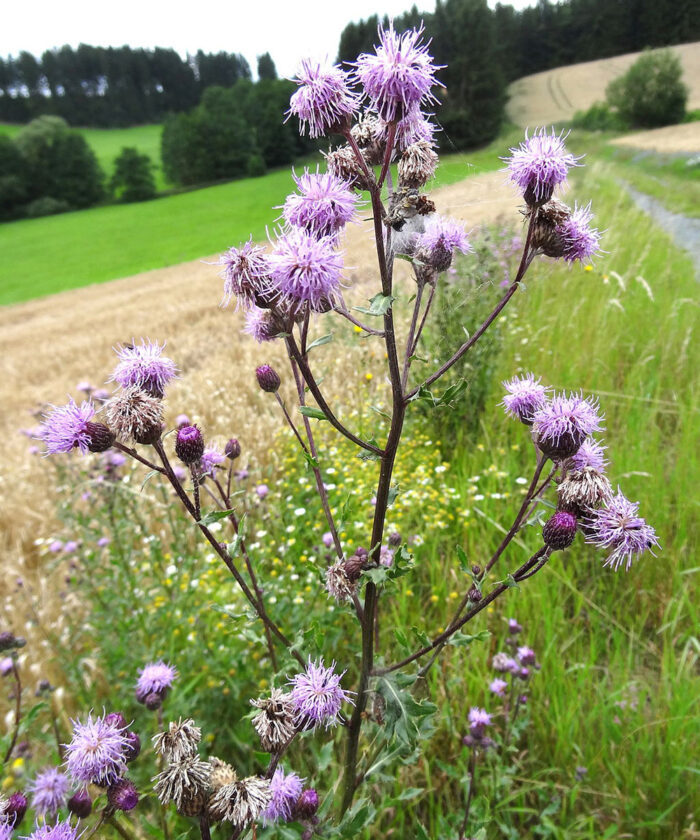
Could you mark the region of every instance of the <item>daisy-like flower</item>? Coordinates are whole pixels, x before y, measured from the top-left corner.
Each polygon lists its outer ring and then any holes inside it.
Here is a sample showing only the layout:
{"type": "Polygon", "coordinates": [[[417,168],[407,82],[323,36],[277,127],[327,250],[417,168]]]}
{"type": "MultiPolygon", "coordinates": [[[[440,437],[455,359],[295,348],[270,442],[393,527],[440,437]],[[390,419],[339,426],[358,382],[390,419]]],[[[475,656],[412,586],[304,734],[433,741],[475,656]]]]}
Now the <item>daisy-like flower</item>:
{"type": "Polygon", "coordinates": [[[28,786],[28,790],[31,794],[31,805],[38,816],[43,817],[47,815],[52,816],[56,815],[60,808],[65,807],[69,781],[68,776],[61,772],[57,768],[51,767],[40,772],[28,786]]]}
{"type": "Polygon", "coordinates": [[[155,750],[170,762],[176,762],[196,754],[201,737],[201,730],[192,719],[180,720],[176,723],[170,722],[168,730],[157,734],[152,739],[155,750]]]}
{"type": "Polygon", "coordinates": [[[374,54],[361,54],[355,63],[354,77],[362,86],[373,110],[385,121],[399,120],[414,106],[427,102],[438,102],[430,90],[436,85],[441,85],[434,75],[438,69],[428,51],[429,43],[422,44],[423,27],[398,34],[395,30],[392,21],[387,29],[378,27],[379,42],[374,54]]]}
{"type": "Polygon", "coordinates": [[[508,683],[504,680],[500,678],[494,678],[489,685],[489,690],[493,693],[500,697],[504,697],[505,693],[508,683]]]}
{"type": "Polygon", "coordinates": [[[208,804],[208,812],[211,818],[216,821],[225,820],[230,822],[240,829],[258,818],[271,801],[272,797],[270,780],[252,776],[223,785],[216,790],[211,797],[208,804]]]}
{"type": "Polygon", "coordinates": [[[285,774],[282,769],[278,767],[270,781],[270,788],[271,798],[269,803],[262,814],[264,824],[290,821],[296,804],[302,792],[304,780],[294,773],[285,774]]]}
{"type": "Polygon", "coordinates": [[[277,688],[272,688],[270,696],[250,701],[252,705],[261,711],[252,718],[253,725],[261,740],[262,749],[269,752],[277,750],[288,743],[296,732],[295,720],[296,716],[296,707],[290,695],[277,688]]]}
{"type": "Polygon", "coordinates": [[[84,784],[92,783],[104,786],[114,783],[126,770],[125,750],[129,747],[124,728],[106,720],[103,716],[93,719],[90,713],[86,721],[73,720],[72,740],[66,746],[66,766],[69,774],[76,782],[84,784]]]}
{"type": "Polygon", "coordinates": [[[304,134],[308,128],[309,136],[313,138],[324,136],[329,133],[342,131],[358,107],[358,97],[349,87],[347,74],[337,65],[304,59],[294,81],[300,88],[290,97],[290,107],[287,113],[288,118],[293,114],[298,117],[300,124],[300,133],[304,134]]]}
{"type": "Polygon", "coordinates": [[[601,234],[596,228],[592,228],[590,224],[593,217],[589,203],[586,207],[580,207],[576,206],[569,216],[556,230],[560,237],[562,242],[563,258],[570,263],[578,260],[582,262],[589,259],[598,253],[601,234]]]}
{"type": "Polygon", "coordinates": [[[635,559],[647,550],[660,546],[654,528],[638,515],[639,503],[630,502],[618,489],[617,495],[606,501],[601,509],[593,511],[587,521],[586,541],[610,553],[603,564],[618,570],[623,564],[628,571],[635,559]]]}
{"type": "Polygon", "coordinates": [[[562,460],[570,457],[577,451],[588,436],[602,428],[602,418],[597,401],[589,397],[585,399],[579,394],[561,394],[554,396],[533,413],[533,431],[536,443],[545,455],[555,460],[562,460]]]}
{"type": "Polygon", "coordinates": [[[167,384],[173,379],[177,377],[177,368],[172,360],[162,355],[165,344],[161,345],[142,338],[140,344],[133,343],[115,348],[119,361],[109,381],[115,381],[125,389],[136,387],[157,398],[162,398],[167,384]]]}
{"type": "Polygon", "coordinates": [[[71,398],[66,406],[52,407],[52,411],[45,416],[39,436],[45,442],[47,454],[65,453],[77,448],[83,454],[90,452],[102,452],[109,448],[114,441],[114,435],[105,424],[93,422],[95,408],[91,401],[83,401],[80,406],[71,398]]]}
{"type": "Polygon", "coordinates": [[[462,223],[452,219],[433,213],[428,216],[425,222],[424,231],[416,237],[415,248],[417,258],[428,264],[439,272],[445,271],[451,265],[454,253],[457,249],[465,254],[473,250],[468,240],[462,223]]]}
{"type": "Polygon", "coordinates": [[[139,702],[143,703],[148,696],[152,694],[159,695],[162,699],[167,694],[178,674],[176,668],[160,660],[156,662],[147,664],[143,669],[139,669],[139,675],[137,681],[135,690],[136,698],[139,702]]]}
{"type": "Polygon", "coordinates": [[[199,463],[200,472],[204,476],[214,477],[216,473],[216,467],[223,463],[225,460],[225,455],[214,447],[206,447],[199,463]]]}
{"type": "Polygon", "coordinates": [[[232,297],[236,297],[237,303],[247,307],[253,306],[262,299],[271,299],[270,266],[263,247],[252,244],[252,238],[239,248],[232,247],[224,254],[219,257],[218,264],[223,267],[220,275],[224,281],[224,297],[222,301],[222,306],[227,306],[232,297]]]}
{"type": "Polygon", "coordinates": [[[304,229],[317,237],[334,236],[353,218],[358,198],[352,191],[348,182],[340,180],[330,173],[311,173],[306,170],[301,176],[293,175],[299,191],[288,196],[283,207],[283,218],[291,226],[304,229]]]}
{"type": "Polygon", "coordinates": [[[543,406],[547,402],[548,388],[540,384],[541,378],[536,379],[532,373],[528,373],[523,376],[517,376],[510,380],[502,383],[507,392],[501,403],[508,415],[528,425],[532,424],[534,412],[543,406]]]}
{"type": "Polygon", "coordinates": [[[333,300],[341,284],[343,265],[342,257],[334,248],[335,243],[332,237],[317,238],[303,230],[298,229],[278,237],[274,251],[270,258],[273,279],[276,289],[293,308],[300,309],[307,303],[313,311],[326,311],[327,303],[333,300]]]}
{"type": "Polygon", "coordinates": [[[511,180],[520,188],[527,203],[532,206],[548,202],[555,187],[566,182],[569,169],[578,165],[578,158],[567,151],[564,144],[565,134],[556,135],[554,128],[550,135],[545,128],[541,128],[528,137],[526,132],[525,141],[520,144],[518,148],[510,148],[511,157],[505,159],[511,180]]]}
{"type": "Polygon", "coordinates": [[[335,674],[335,662],[332,662],[330,667],[325,667],[322,657],[316,662],[309,660],[306,670],[290,679],[292,700],[296,707],[297,719],[300,724],[314,727],[324,724],[327,728],[336,723],[338,714],[344,701],[352,702],[349,693],[342,689],[340,681],[345,672],[335,674]]]}
{"type": "Polygon", "coordinates": [[[72,826],[69,821],[63,822],[59,821],[52,825],[44,825],[37,827],[33,833],[26,838],[26,840],[78,840],[80,836],[77,827],[72,826]]]}

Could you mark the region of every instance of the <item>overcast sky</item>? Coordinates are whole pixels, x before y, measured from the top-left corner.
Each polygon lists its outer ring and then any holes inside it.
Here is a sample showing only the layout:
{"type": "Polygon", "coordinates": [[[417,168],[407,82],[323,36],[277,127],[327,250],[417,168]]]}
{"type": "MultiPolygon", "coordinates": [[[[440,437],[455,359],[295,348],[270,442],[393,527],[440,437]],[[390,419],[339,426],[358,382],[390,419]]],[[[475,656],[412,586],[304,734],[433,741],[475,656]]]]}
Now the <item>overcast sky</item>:
{"type": "MultiPolygon", "coordinates": [[[[398,15],[412,6],[411,0],[355,0],[345,3],[334,0],[235,0],[189,0],[185,3],[144,0],[119,0],[109,3],[86,0],[24,0],[7,4],[0,29],[0,56],[17,55],[21,49],[38,56],[45,50],[67,44],[76,47],[80,42],[96,46],[173,47],[183,56],[200,48],[207,52],[225,51],[243,53],[255,74],[257,56],[267,51],[272,55],[281,76],[292,76],[300,58],[306,56],[335,57],[340,34],[347,23],[378,14],[398,15]]],[[[434,0],[415,2],[419,9],[431,11],[435,6],[434,0]]],[[[522,8],[535,0],[510,0],[516,8],[522,8]]]]}

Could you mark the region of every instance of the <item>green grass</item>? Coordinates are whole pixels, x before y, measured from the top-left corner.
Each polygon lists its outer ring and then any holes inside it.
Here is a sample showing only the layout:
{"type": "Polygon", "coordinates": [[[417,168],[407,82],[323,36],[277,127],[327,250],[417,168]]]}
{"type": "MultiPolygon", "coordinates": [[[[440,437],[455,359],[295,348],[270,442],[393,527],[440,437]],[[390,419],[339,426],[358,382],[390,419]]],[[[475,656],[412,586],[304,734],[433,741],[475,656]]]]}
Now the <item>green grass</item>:
{"type": "MultiPolygon", "coordinates": [[[[107,206],[33,220],[23,220],[0,225],[0,247],[3,253],[3,266],[0,270],[0,304],[14,303],[68,289],[105,281],[213,254],[246,240],[252,234],[255,239],[265,239],[267,226],[272,226],[279,213],[274,207],[280,205],[293,186],[289,169],[285,168],[258,178],[241,180],[136,204],[107,206]]],[[[502,139],[472,154],[461,153],[445,156],[439,171],[438,186],[453,183],[469,175],[498,168],[501,164],[499,158],[507,148],[508,141],[502,139]]]]}
{"type": "MultiPolygon", "coordinates": [[[[77,129],[86,139],[97,156],[98,161],[109,180],[114,168],[114,162],[123,147],[135,147],[143,154],[147,154],[151,159],[155,167],[154,172],[157,190],[161,191],[170,186],[166,183],[160,164],[160,141],[163,125],[155,124],[125,128],[111,129],[81,128],[77,129]]],[[[0,133],[7,134],[11,137],[15,136],[24,126],[5,123],[0,123],[0,133]]]]}

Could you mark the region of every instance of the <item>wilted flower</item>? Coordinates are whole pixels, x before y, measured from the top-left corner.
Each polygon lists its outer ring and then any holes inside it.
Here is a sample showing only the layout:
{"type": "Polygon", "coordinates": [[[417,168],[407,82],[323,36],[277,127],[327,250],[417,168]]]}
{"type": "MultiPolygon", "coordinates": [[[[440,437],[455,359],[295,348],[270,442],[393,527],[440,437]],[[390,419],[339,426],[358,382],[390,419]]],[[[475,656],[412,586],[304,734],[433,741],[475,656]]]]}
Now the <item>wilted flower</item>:
{"type": "Polygon", "coordinates": [[[303,230],[297,229],[289,233],[279,236],[270,259],[275,287],[292,307],[298,309],[307,304],[315,311],[325,311],[324,306],[336,296],[342,279],[343,261],[341,256],[334,248],[334,239],[330,237],[317,238],[303,230]]]}
{"type": "Polygon", "coordinates": [[[298,720],[303,723],[307,722],[314,726],[323,724],[327,727],[335,724],[343,701],[352,702],[348,693],[341,688],[340,681],[345,672],[335,674],[335,662],[326,668],[322,658],[315,662],[309,659],[306,670],[290,679],[292,687],[291,698],[295,705],[298,720]]]}
{"type": "Polygon", "coordinates": [[[536,443],[547,457],[558,460],[570,457],[574,454],[589,435],[602,428],[602,420],[597,402],[591,398],[584,399],[581,395],[572,393],[568,395],[562,393],[545,402],[533,415],[533,431],[536,443]]]}
{"type": "Polygon", "coordinates": [[[592,512],[587,521],[586,541],[598,547],[610,552],[604,564],[617,570],[624,564],[628,571],[634,560],[646,550],[650,550],[659,545],[654,528],[637,515],[639,504],[630,502],[618,489],[617,495],[605,502],[602,508],[592,512]]]}
{"type": "Polygon", "coordinates": [[[212,795],[208,804],[208,811],[210,818],[216,821],[225,820],[240,828],[257,819],[272,800],[271,785],[269,780],[258,777],[252,776],[219,787],[212,795]]]}
{"type": "Polygon", "coordinates": [[[197,754],[171,764],[153,779],[156,783],[154,789],[161,803],[166,805],[173,801],[179,813],[188,816],[195,816],[201,813],[205,806],[210,781],[211,767],[209,763],[201,760],[197,754]]]}
{"type": "Polygon", "coordinates": [[[351,91],[348,85],[348,77],[341,67],[304,58],[294,80],[300,88],[291,96],[288,116],[294,114],[299,118],[301,133],[305,133],[308,124],[309,137],[319,137],[331,132],[342,132],[358,105],[357,95],[351,91]]]}
{"type": "Polygon", "coordinates": [[[555,187],[565,182],[570,168],[577,165],[578,158],[566,151],[564,143],[566,137],[563,133],[557,136],[554,130],[549,134],[545,128],[541,128],[528,138],[526,132],[525,141],[516,148],[511,148],[511,158],[505,159],[512,180],[523,192],[526,202],[532,206],[548,202],[555,187]]]}
{"type": "Polygon", "coordinates": [[[408,145],[400,158],[398,165],[399,182],[408,186],[418,188],[426,184],[434,175],[438,162],[438,154],[433,150],[431,142],[424,140],[419,140],[408,145]]]}
{"type": "Polygon", "coordinates": [[[40,772],[28,786],[28,790],[32,794],[31,803],[32,807],[38,816],[42,817],[47,815],[54,816],[66,803],[66,796],[69,785],[68,777],[52,766],[40,772]]]}
{"type": "Polygon", "coordinates": [[[71,777],[78,782],[86,784],[91,783],[106,786],[116,781],[126,770],[125,750],[127,743],[124,733],[124,729],[100,717],[93,719],[90,713],[86,721],[72,720],[73,730],[71,742],[66,745],[66,766],[71,777]]]}
{"type": "Polygon", "coordinates": [[[296,732],[295,720],[296,716],[296,707],[290,695],[276,688],[272,688],[269,697],[259,698],[251,701],[251,705],[261,710],[252,720],[253,725],[261,740],[261,746],[265,751],[273,752],[288,744],[296,732]]]}
{"type": "Polygon", "coordinates": [[[587,466],[581,469],[570,471],[557,487],[559,503],[563,509],[568,509],[575,513],[581,513],[588,509],[597,507],[612,496],[612,488],[606,476],[595,468],[587,466]]]}
{"type": "Polygon", "coordinates": [[[338,560],[326,569],[326,588],[329,594],[339,603],[344,603],[351,598],[357,589],[357,585],[356,581],[351,581],[345,568],[345,564],[343,560],[338,560]]]}
{"type": "Polygon", "coordinates": [[[431,91],[433,85],[440,84],[434,76],[438,69],[428,52],[428,45],[421,42],[423,27],[397,34],[391,22],[388,28],[378,27],[379,42],[374,54],[361,54],[355,63],[354,77],[362,85],[374,111],[385,121],[400,120],[411,107],[419,105],[423,102],[437,102],[431,91]]]}
{"type": "Polygon", "coordinates": [[[340,180],[330,173],[311,173],[306,170],[301,176],[293,175],[299,192],[288,195],[283,208],[283,218],[291,226],[304,229],[317,237],[334,236],[353,218],[358,197],[351,191],[349,182],[340,180]]]}
{"type": "Polygon", "coordinates": [[[500,651],[499,653],[495,654],[492,660],[492,666],[495,671],[500,672],[507,672],[514,673],[519,670],[519,666],[515,659],[500,651]]]}
{"type": "Polygon", "coordinates": [[[166,343],[162,345],[143,338],[140,345],[133,343],[117,348],[116,351],[119,361],[109,381],[115,381],[124,388],[136,387],[147,392],[152,396],[160,398],[164,395],[166,385],[177,376],[177,369],[173,361],[161,355],[166,343]]]}
{"type": "Polygon", "coordinates": [[[302,792],[304,780],[294,773],[285,774],[282,769],[278,767],[270,781],[271,800],[262,813],[262,817],[265,824],[291,820],[296,803],[302,792]]]}
{"type": "Polygon", "coordinates": [[[153,748],[170,762],[177,762],[187,757],[195,755],[201,738],[201,730],[192,719],[180,720],[176,723],[171,721],[166,731],[156,734],[153,738],[153,748]]]}
{"type": "Polygon", "coordinates": [[[160,438],[163,424],[163,409],[161,400],[148,394],[137,387],[132,387],[118,393],[109,400],[105,408],[108,424],[120,441],[133,441],[143,444],[152,444],[160,438]]]}
{"type": "Polygon", "coordinates": [[[253,244],[252,239],[238,248],[232,247],[224,254],[220,256],[218,262],[223,268],[220,276],[224,279],[224,298],[221,305],[227,305],[233,296],[237,297],[237,302],[242,304],[246,307],[251,307],[264,300],[269,302],[274,296],[271,289],[270,270],[268,259],[263,248],[253,244]]]}
{"type": "Polygon", "coordinates": [[[505,409],[506,413],[512,417],[528,425],[532,424],[534,412],[545,404],[547,400],[548,388],[540,384],[540,378],[535,379],[533,373],[528,373],[523,376],[517,376],[510,380],[502,383],[508,393],[500,403],[505,409]]]}

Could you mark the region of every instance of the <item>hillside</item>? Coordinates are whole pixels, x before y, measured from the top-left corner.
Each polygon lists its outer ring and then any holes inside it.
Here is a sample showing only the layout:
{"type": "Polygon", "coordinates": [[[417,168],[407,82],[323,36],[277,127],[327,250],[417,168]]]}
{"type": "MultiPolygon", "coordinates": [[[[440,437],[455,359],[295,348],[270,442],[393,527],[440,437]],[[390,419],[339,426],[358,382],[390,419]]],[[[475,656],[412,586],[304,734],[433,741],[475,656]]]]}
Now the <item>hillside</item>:
{"type": "MultiPolygon", "coordinates": [[[[625,72],[641,53],[631,53],[610,58],[561,67],[524,77],[512,83],[508,90],[510,97],[506,110],[508,118],[514,123],[522,127],[545,125],[570,120],[577,110],[585,110],[595,102],[605,99],[605,90],[610,81],[625,72]]],[[[680,58],[684,71],[684,79],[690,90],[688,110],[700,109],[700,42],[670,47],[680,58]]]]}

